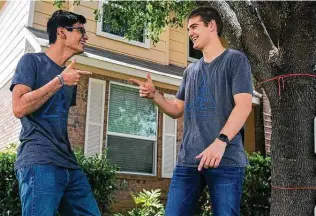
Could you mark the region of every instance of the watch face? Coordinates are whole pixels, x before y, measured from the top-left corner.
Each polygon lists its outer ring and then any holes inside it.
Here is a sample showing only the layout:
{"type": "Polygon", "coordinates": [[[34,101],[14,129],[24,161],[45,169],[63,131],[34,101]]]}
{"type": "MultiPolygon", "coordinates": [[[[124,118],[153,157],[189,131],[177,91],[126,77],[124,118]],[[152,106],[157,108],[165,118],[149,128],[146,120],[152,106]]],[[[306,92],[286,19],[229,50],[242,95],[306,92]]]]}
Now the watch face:
{"type": "Polygon", "coordinates": [[[227,137],[226,135],[222,134],[220,134],[219,138],[224,139],[228,138],[227,137]]]}
{"type": "Polygon", "coordinates": [[[220,140],[227,143],[229,142],[228,137],[224,134],[220,134],[219,137],[220,140]]]}

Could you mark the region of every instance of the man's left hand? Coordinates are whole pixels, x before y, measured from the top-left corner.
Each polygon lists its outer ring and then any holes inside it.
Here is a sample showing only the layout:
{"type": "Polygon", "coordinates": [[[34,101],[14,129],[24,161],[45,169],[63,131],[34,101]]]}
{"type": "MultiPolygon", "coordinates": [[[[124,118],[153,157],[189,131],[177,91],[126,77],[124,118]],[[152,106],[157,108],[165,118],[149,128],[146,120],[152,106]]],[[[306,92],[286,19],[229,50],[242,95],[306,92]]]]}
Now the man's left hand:
{"type": "Polygon", "coordinates": [[[224,142],[218,139],[217,138],[214,142],[201,153],[197,156],[196,155],[196,159],[201,159],[198,168],[199,171],[201,171],[204,166],[205,169],[209,168],[213,168],[212,167],[216,168],[218,167],[221,160],[225,151],[227,144],[224,142]]]}

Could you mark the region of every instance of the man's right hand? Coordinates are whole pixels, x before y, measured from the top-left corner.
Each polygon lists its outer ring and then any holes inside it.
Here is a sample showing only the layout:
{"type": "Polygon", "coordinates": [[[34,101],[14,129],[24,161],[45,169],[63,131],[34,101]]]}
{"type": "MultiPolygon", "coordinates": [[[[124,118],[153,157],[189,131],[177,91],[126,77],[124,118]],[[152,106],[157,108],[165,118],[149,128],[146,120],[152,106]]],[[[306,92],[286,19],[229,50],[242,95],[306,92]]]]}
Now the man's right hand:
{"type": "Polygon", "coordinates": [[[61,74],[62,77],[64,81],[64,84],[70,86],[77,85],[80,80],[80,76],[83,74],[84,75],[91,75],[92,73],[88,71],[84,71],[76,69],[75,68],[76,61],[74,58],[72,61],[67,67],[61,74]]]}
{"type": "Polygon", "coordinates": [[[156,91],[155,86],[153,84],[151,77],[149,73],[147,73],[147,82],[143,82],[139,80],[135,79],[131,79],[129,80],[139,85],[139,93],[140,97],[151,99],[153,99],[155,95],[156,91]]]}

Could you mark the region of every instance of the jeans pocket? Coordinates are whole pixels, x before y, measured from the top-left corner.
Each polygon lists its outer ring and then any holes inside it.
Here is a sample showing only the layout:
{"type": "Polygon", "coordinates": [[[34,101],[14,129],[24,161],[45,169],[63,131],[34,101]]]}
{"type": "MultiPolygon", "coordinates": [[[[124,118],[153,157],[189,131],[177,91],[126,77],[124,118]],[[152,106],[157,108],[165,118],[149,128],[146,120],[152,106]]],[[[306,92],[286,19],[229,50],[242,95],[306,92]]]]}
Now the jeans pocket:
{"type": "Polygon", "coordinates": [[[15,173],[16,173],[16,177],[19,182],[21,182],[25,173],[26,167],[22,167],[22,168],[17,169],[15,173]]]}
{"type": "Polygon", "coordinates": [[[20,186],[21,185],[32,185],[34,180],[34,173],[33,168],[34,167],[31,166],[27,167],[19,168],[17,171],[17,178],[20,186]]]}

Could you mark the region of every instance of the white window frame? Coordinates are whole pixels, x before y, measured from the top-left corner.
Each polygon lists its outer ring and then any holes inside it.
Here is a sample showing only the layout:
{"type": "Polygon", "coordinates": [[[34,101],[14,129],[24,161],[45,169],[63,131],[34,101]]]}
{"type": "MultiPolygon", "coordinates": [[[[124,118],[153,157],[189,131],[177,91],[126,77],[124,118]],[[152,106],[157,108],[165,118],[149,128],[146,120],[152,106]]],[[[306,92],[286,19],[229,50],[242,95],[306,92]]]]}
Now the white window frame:
{"type": "MultiPolygon", "coordinates": [[[[133,40],[129,40],[123,37],[113,34],[102,31],[103,11],[103,7],[102,7],[104,3],[107,4],[108,2],[108,0],[101,0],[100,2],[99,0],[98,9],[100,10],[101,16],[101,20],[97,22],[97,26],[96,35],[105,37],[111,39],[119,41],[133,45],[141,47],[148,49],[150,49],[150,39],[149,39],[145,36],[144,35],[145,39],[144,43],[142,42],[137,41],[133,40]]],[[[144,34],[146,34],[146,29],[144,29],[144,34]]]]}
{"type": "Polygon", "coordinates": [[[109,128],[109,119],[110,115],[109,114],[110,108],[111,84],[129,87],[130,88],[137,89],[139,88],[133,85],[130,85],[114,81],[110,81],[109,86],[108,108],[107,121],[106,140],[105,148],[106,147],[107,149],[108,143],[108,135],[118,136],[122,137],[138,139],[152,141],[154,142],[153,153],[153,173],[132,172],[124,171],[117,171],[117,173],[124,174],[129,174],[147,176],[156,176],[157,174],[157,152],[158,126],[159,128],[158,119],[158,110],[157,106],[155,107],[156,111],[156,121],[157,125],[156,130],[156,137],[154,138],[145,137],[136,135],[124,134],[125,133],[110,132],[108,128],[109,128]]]}

